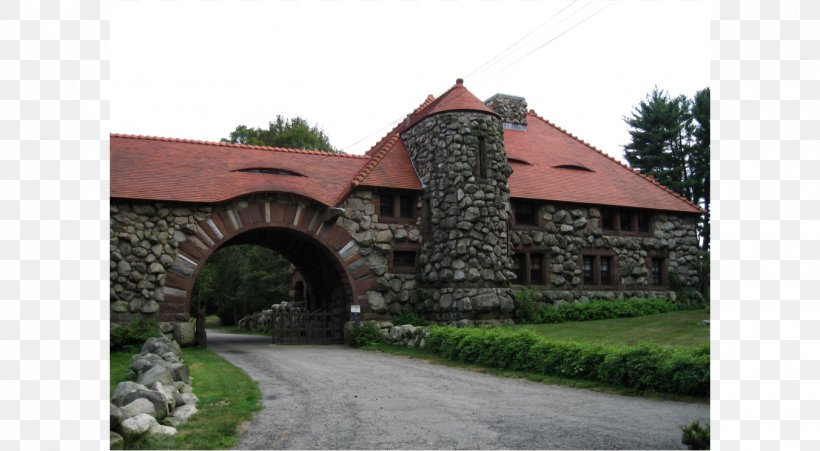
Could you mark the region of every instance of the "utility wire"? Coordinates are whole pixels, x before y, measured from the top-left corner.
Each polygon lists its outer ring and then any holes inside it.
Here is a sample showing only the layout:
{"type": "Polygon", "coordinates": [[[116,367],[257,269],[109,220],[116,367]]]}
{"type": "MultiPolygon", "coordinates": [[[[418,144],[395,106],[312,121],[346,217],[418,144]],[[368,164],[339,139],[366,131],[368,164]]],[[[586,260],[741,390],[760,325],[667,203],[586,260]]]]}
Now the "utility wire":
{"type": "Polygon", "coordinates": [[[480,71],[489,65],[491,67],[498,58],[523,41],[535,32],[553,20],[567,9],[574,5],[579,0],[572,0],[572,2],[567,6],[561,9],[539,25],[531,30],[511,45],[497,54],[465,76],[465,79],[480,71]]]}
{"type": "Polygon", "coordinates": [[[575,28],[579,26],[596,15],[613,5],[616,2],[612,1],[602,8],[599,9],[590,15],[578,22],[573,25],[569,28],[550,39],[541,45],[537,47],[505,67],[498,71],[493,74],[493,76],[497,75],[531,55],[542,48],[554,41],[575,28]]]}

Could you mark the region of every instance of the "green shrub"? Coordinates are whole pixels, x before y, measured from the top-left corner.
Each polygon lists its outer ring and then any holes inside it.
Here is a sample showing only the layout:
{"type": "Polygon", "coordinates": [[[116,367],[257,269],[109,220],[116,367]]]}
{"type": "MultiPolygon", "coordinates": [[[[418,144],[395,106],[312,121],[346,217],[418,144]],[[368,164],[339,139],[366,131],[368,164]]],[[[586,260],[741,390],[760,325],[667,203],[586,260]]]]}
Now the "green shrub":
{"type": "Polygon", "coordinates": [[[400,325],[409,324],[415,326],[428,326],[430,323],[426,319],[414,312],[404,312],[397,315],[392,316],[391,322],[395,325],[400,325]]]}
{"type": "Polygon", "coordinates": [[[539,313],[536,309],[534,303],[535,291],[530,289],[522,289],[514,292],[515,312],[518,322],[525,324],[537,324],[541,322],[541,318],[539,313]]]}
{"type": "Polygon", "coordinates": [[[160,330],[156,321],[151,319],[140,319],[123,325],[111,330],[110,335],[110,347],[111,351],[119,351],[138,352],[145,341],[150,337],[161,336],[160,330]]]}
{"type": "Polygon", "coordinates": [[[526,371],[545,375],[596,380],[609,384],[632,388],[641,391],[653,391],[694,396],[707,396],[709,392],[709,344],[693,348],[672,349],[649,344],[634,346],[603,345],[556,341],[542,337],[530,331],[514,331],[502,328],[482,329],[433,326],[427,339],[427,349],[446,358],[496,368],[526,371]]]}
{"type": "Polygon", "coordinates": [[[682,431],[682,443],[687,446],[689,450],[706,450],[710,449],[710,427],[708,423],[703,428],[700,424],[698,420],[689,425],[679,426],[682,431]]]}
{"type": "Polygon", "coordinates": [[[680,275],[673,271],[669,271],[669,278],[670,290],[676,294],[675,304],[681,308],[700,308],[706,303],[701,293],[695,287],[691,287],[684,284],[680,275]]]}
{"type": "Polygon", "coordinates": [[[583,303],[565,303],[557,307],[545,305],[539,311],[540,323],[556,323],[572,321],[581,321],[642,316],[653,314],[670,312],[677,309],[676,305],[663,299],[653,298],[645,299],[640,298],[621,301],[611,300],[596,300],[583,303]]]}
{"type": "Polygon", "coordinates": [[[378,327],[375,323],[369,322],[355,322],[345,335],[345,343],[356,348],[366,346],[372,344],[382,342],[382,337],[378,327]]]}

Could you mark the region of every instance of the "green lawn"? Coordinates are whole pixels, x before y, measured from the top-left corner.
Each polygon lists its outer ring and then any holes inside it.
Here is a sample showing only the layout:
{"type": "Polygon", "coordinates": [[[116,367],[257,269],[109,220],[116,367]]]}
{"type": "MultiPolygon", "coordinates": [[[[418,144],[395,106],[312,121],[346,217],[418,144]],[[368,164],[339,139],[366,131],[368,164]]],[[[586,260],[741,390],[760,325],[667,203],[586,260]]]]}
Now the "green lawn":
{"type": "Polygon", "coordinates": [[[642,342],[672,347],[693,346],[709,342],[709,327],[699,325],[699,321],[710,318],[707,310],[684,310],[638,317],[550,324],[524,325],[509,326],[515,330],[531,330],[543,336],[560,340],[596,343],[631,345],[642,342]]]}
{"type": "MultiPolygon", "coordinates": [[[[207,349],[183,348],[183,360],[189,366],[193,382],[193,392],[199,399],[197,405],[198,413],[191,418],[188,423],[179,427],[177,436],[165,438],[144,438],[135,443],[126,443],[126,449],[230,449],[236,447],[237,429],[240,423],[251,420],[254,413],[261,409],[261,393],[256,383],[241,370],[207,349]]],[[[110,369],[112,394],[116,384],[124,380],[125,371],[130,364],[131,353],[121,352],[112,352],[110,369]]]]}

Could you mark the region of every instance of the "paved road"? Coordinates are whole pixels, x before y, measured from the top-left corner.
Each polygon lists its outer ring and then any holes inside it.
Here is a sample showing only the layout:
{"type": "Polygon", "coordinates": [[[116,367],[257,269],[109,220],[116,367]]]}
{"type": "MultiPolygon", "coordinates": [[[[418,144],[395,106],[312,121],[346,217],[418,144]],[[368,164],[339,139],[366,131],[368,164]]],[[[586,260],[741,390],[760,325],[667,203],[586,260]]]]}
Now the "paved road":
{"type": "Polygon", "coordinates": [[[242,432],[238,448],[247,449],[569,449],[681,449],[679,425],[696,420],[709,421],[709,407],[704,404],[692,404],[610,395],[467,371],[399,357],[338,346],[315,346],[271,345],[268,338],[225,334],[208,330],[208,347],[244,370],[261,386],[264,408],[242,432]]]}

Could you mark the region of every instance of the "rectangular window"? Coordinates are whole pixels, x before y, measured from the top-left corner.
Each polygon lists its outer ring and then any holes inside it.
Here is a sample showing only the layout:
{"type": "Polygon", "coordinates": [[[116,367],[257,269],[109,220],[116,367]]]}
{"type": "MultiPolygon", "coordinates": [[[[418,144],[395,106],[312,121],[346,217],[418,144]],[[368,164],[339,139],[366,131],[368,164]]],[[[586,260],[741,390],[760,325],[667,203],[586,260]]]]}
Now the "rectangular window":
{"type": "Polygon", "coordinates": [[[393,195],[389,194],[381,194],[379,200],[379,213],[380,217],[394,217],[394,200],[393,195]]]}
{"type": "Polygon", "coordinates": [[[479,176],[483,179],[487,177],[487,163],[486,144],[485,139],[483,136],[479,138],[478,148],[479,152],[479,176]]]}
{"type": "Polygon", "coordinates": [[[595,285],[594,274],[594,266],[595,256],[583,256],[583,269],[584,285],[595,285]]]}
{"type": "Polygon", "coordinates": [[[614,230],[614,217],[613,210],[609,208],[601,208],[601,221],[602,229],[607,230],[614,230]]]}
{"type": "Polygon", "coordinates": [[[637,231],[645,233],[649,231],[649,217],[646,211],[636,212],[637,222],[637,231]]]}
{"type": "Polygon", "coordinates": [[[629,211],[621,210],[620,213],[620,231],[633,231],[632,222],[632,216],[629,211]]]}
{"type": "Polygon", "coordinates": [[[530,284],[537,285],[544,285],[544,268],[543,264],[544,256],[543,254],[530,254],[530,284]]]}
{"type": "Polygon", "coordinates": [[[513,202],[514,216],[516,225],[537,225],[537,208],[535,204],[531,202],[513,202]]]}
{"type": "Polygon", "coordinates": [[[651,279],[652,285],[658,286],[663,285],[663,258],[651,258],[651,279]]]}
{"type": "Polygon", "coordinates": [[[600,256],[600,263],[601,285],[612,285],[612,257],[600,256]]]}
{"type": "Polygon", "coordinates": [[[521,284],[526,284],[525,263],[525,254],[515,253],[513,256],[513,270],[516,275],[516,281],[521,284]]]}
{"type": "Polygon", "coordinates": [[[403,196],[399,196],[399,213],[401,218],[411,218],[415,216],[414,212],[415,208],[415,202],[412,196],[401,195],[403,196]]]}
{"type": "Polygon", "coordinates": [[[393,251],[393,267],[399,267],[408,268],[415,267],[416,263],[416,251],[393,251]]]}
{"type": "Polygon", "coordinates": [[[425,199],[423,205],[423,232],[426,234],[432,234],[432,217],[431,202],[429,199],[425,199]]]}

